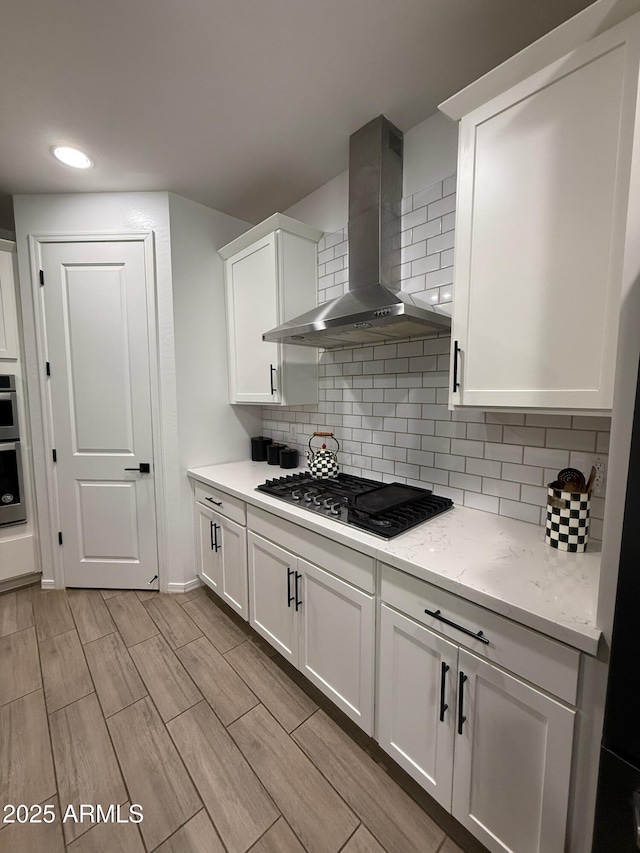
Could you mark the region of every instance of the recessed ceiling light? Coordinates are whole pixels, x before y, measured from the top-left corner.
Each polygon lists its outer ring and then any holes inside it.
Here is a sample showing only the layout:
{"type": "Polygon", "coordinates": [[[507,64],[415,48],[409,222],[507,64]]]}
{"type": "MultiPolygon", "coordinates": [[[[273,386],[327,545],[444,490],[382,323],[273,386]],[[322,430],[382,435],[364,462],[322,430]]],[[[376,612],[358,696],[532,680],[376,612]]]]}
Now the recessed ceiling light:
{"type": "Polygon", "coordinates": [[[86,169],[93,166],[93,161],[85,154],[81,151],[72,147],[62,146],[57,146],[52,148],[53,155],[60,161],[69,166],[80,169],[86,169]]]}

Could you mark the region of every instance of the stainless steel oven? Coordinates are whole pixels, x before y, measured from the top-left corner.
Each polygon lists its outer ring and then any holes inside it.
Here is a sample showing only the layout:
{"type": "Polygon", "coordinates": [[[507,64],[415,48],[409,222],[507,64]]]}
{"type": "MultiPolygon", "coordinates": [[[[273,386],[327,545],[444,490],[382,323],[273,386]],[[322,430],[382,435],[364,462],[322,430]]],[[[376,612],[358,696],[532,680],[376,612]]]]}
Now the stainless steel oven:
{"type": "Polygon", "coordinates": [[[15,376],[11,375],[0,375],[0,441],[19,440],[19,429],[17,407],[17,400],[15,380],[15,376]]]}
{"type": "Polygon", "coordinates": [[[20,441],[2,441],[0,445],[0,525],[13,524],[26,521],[26,517],[22,471],[20,441]]]}

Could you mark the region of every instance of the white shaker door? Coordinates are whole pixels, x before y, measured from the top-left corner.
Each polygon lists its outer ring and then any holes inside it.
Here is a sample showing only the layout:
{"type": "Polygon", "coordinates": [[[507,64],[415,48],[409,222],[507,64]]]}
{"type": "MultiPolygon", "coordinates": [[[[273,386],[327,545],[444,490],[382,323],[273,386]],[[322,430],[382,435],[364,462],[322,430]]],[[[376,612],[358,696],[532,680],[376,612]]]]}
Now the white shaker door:
{"type": "Polygon", "coordinates": [[[120,588],[150,588],[150,582],[158,573],[150,385],[150,368],[147,317],[147,284],[143,243],[135,241],[111,242],[46,243],[41,247],[45,285],[43,289],[53,424],[65,581],[66,586],[120,588]],[[141,464],[151,466],[148,474],[136,470],[141,464]]]}

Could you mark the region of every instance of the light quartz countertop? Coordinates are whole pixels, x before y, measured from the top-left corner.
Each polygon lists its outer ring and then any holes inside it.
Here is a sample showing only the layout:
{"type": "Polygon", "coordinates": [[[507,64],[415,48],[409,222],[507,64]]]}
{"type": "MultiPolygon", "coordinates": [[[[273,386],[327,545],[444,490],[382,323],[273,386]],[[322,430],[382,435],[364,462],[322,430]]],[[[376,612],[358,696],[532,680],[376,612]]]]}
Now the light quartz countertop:
{"type": "Polygon", "coordinates": [[[590,543],[587,553],[575,554],[554,550],[545,544],[543,527],[468,508],[458,506],[388,541],[304,510],[255,490],[264,480],[303,470],[285,470],[259,462],[242,461],[189,469],[188,476],[205,484],[213,486],[246,502],[369,555],[387,564],[587,653],[596,654],[601,631],[595,625],[596,603],[601,556],[599,543],[590,543]]]}

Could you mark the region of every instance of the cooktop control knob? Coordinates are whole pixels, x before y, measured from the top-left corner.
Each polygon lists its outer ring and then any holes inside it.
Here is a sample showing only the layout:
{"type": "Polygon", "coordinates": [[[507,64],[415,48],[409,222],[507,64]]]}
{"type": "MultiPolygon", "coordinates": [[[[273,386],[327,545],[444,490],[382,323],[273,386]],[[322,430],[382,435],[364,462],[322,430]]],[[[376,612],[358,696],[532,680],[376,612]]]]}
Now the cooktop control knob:
{"type": "Polygon", "coordinates": [[[331,506],[330,510],[330,514],[334,515],[336,516],[340,514],[341,506],[341,505],[338,501],[331,506]]]}
{"type": "Polygon", "coordinates": [[[304,500],[307,502],[311,502],[314,493],[311,491],[309,491],[304,494],[304,500]]]}
{"type": "Polygon", "coordinates": [[[323,501],[324,508],[330,509],[334,502],[334,498],[328,498],[323,501]]]}
{"type": "Polygon", "coordinates": [[[291,492],[291,496],[290,496],[293,501],[300,501],[302,496],[300,491],[298,490],[294,490],[291,492]]]}

